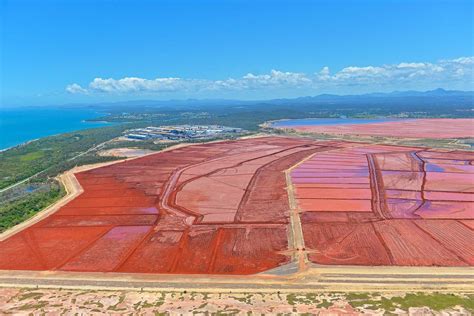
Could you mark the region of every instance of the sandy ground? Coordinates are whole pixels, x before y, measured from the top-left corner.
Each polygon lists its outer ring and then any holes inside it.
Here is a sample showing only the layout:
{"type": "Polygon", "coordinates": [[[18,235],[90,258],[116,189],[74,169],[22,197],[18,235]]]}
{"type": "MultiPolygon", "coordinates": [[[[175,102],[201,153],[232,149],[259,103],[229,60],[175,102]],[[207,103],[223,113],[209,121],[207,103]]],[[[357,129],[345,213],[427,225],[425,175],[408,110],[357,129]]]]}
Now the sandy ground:
{"type": "MultiPolygon", "coordinates": [[[[31,313],[37,314],[72,315],[101,315],[105,314],[122,315],[155,315],[159,313],[170,315],[190,315],[223,314],[227,315],[298,314],[306,313],[321,315],[383,315],[389,310],[394,315],[471,315],[464,307],[456,305],[437,311],[428,307],[380,306],[377,302],[394,298],[404,297],[404,294],[370,295],[371,306],[356,296],[350,297],[341,293],[323,293],[319,294],[309,293],[287,294],[277,293],[223,293],[217,294],[192,292],[188,293],[129,291],[78,291],[51,289],[25,289],[11,288],[9,289],[0,289],[0,312],[4,314],[27,315],[31,313]]],[[[466,299],[465,295],[459,294],[460,298],[466,299]]]]}
{"type": "Polygon", "coordinates": [[[93,290],[109,289],[120,290],[138,290],[143,289],[151,291],[188,291],[222,293],[228,292],[271,293],[277,291],[283,293],[306,292],[317,292],[322,293],[330,291],[359,292],[402,292],[413,291],[453,293],[474,293],[474,268],[469,267],[459,268],[431,267],[387,267],[337,266],[323,266],[308,264],[307,270],[295,273],[291,265],[278,268],[279,272],[287,268],[290,273],[285,274],[269,271],[265,273],[247,276],[193,275],[122,273],[114,273],[42,271],[0,271],[0,287],[55,288],[93,290]]]}
{"type": "Polygon", "coordinates": [[[131,158],[134,157],[139,157],[156,152],[151,150],[136,148],[115,148],[113,149],[103,150],[98,153],[98,154],[102,156],[123,157],[131,158]]]}

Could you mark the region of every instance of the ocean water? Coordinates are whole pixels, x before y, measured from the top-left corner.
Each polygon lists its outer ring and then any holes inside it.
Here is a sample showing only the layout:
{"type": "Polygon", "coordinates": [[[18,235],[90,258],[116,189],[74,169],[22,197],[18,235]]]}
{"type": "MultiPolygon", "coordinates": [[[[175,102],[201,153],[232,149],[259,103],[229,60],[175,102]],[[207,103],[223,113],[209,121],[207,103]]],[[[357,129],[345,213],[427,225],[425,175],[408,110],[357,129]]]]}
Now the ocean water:
{"type": "Polygon", "coordinates": [[[77,108],[55,108],[33,107],[23,108],[0,108],[0,149],[4,149],[35,139],[47,136],[78,130],[109,125],[111,123],[99,122],[85,122],[85,120],[102,116],[105,114],[91,109],[77,108]]]}
{"type": "Polygon", "coordinates": [[[284,127],[305,125],[308,126],[340,125],[357,124],[363,124],[393,121],[397,119],[384,118],[370,119],[339,118],[313,118],[311,119],[292,119],[276,121],[272,123],[272,127],[284,127]]]}

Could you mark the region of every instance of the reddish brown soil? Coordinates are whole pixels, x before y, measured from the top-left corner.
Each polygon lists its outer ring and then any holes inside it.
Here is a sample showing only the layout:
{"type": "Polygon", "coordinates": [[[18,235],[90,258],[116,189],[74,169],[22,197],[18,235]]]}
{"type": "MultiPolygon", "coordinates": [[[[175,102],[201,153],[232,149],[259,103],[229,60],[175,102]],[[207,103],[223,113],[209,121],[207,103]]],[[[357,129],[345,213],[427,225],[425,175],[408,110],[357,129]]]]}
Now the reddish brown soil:
{"type": "Polygon", "coordinates": [[[376,237],[373,225],[369,222],[362,223],[352,222],[337,222],[313,223],[303,222],[303,228],[306,245],[311,248],[309,251],[308,258],[315,263],[329,264],[356,265],[390,265],[390,259],[386,251],[382,242],[376,237]]]}
{"type": "Polygon", "coordinates": [[[321,264],[367,265],[421,265],[460,266],[473,265],[474,214],[473,153],[426,150],[415,148],[358,144],[345,142],[318,142],[295,138],[269,137],[190,146],[82,172],[75,175],[85,191],[52,215],[0,243],[0,269],[195,274],[254,274],[290,263],[290,255],[295,253],[288,244],[289,208],[285,170],[314,154],[291,172],[301,219],[306,250],[310,261],[321,264]]]}
{"type": "Polygon", "coordinates": [[[305,140],[290,138],[260,138],[191,146],[140,158],[79,173],[76,176],[84,190],[82,194],[55,213],[31,227],[0,243],[0,269],[124,272],[199,274],[253,274],[273,268],[289,262],[289,255],[280,254],[288,250],[288,224],[289,208],[284,171],[312,153],[333,148],[305,140]]]}
{"type": "Polygon", "coordinates": [[[363,124],[334,125],[322,126],[283,126],[280,128],[290,128],[302,132],[325,133],[329,134],[348,135],[375,136],[397,137],[406,138],[433,138],[437,139],[474,137],[474,119],[416,119],[414,120],[405,120],[401,121],[363,124]]]}
{"type": "Polygon", "coordinates": [[[296,185],[296,197],[300,209],[304,238],[311,262],[322,264],[362,265],[454,266],[474,265],[474,186],[472,165],[474,153],[464,152],[432,151],[406,147],[363,145],[318,153],[292,171],[292,180],[296,185]]]}

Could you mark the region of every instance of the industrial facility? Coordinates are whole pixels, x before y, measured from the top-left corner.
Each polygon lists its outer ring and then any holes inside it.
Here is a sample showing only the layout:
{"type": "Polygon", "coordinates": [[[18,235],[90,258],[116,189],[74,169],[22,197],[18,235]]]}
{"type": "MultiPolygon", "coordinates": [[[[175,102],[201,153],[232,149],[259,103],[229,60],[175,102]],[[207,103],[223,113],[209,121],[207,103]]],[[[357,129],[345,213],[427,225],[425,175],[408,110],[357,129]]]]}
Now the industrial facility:
{"type": "Polygon", "coordinates": [[[194,139],[207,139],[216,137],[229,136],[241,134],[246,131],[240,128],[220,126],[221,125],[180,125],[176,126],[163,126],[157,127],[151,126],[149,127],[130,130],[125,133],[126,138],[134,140],[155,140],[180,141],[194,139]]]}

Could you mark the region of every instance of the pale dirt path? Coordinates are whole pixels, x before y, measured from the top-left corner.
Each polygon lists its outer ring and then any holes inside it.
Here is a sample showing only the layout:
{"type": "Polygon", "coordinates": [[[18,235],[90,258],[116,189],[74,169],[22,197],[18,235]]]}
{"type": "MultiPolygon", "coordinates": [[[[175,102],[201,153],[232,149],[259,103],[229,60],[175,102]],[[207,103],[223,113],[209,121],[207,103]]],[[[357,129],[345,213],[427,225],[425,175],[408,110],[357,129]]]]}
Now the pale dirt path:
{"type": "MultiPolygon", "coordinates": [[[[295,195],[296,191],[291,178],[291,172],[302,164],[320,153],[321,152],[317,152],[310,155],[288,169],[285,172],[290,210],[289,244],[291,243],[296,254],[294,258],[298,263],[299,272],[305,271],[310,263],[307,255],[308,251],[306,251],[300,216],[301,211],[298,206],[297,200],[295,195]]],[[[345,150],[350,147],[338,148],[330,149],[331,152],[342,150],[345,150]]],[[[352,147],[358,147],[366,145],[364,144],[359,144],[355,143],[352,147]]]]}
{"type": "Polygon", "coordinates": [[[398,292],[415,291],[452,293],[457,292],[474,293],[474,269],[470,267],[449,268],[437,267],[373,267],[351,266],[318,266],[310,264],[306,271],[284,276],[261,274],[245,276],[207,275],[140,274],[120,273],[86,273],[54,271],[0,271],[0,287],[53,288],[62,288],[92,290],[102,289],[119,290],[171,291],[180,292],[188,291],[219,293],[229,292],[264,293],[273,293],[278,291],[282,293],[313,292],[398,292]]]}
{"type": "Polygon", "coordinates": [[[307,254],[305,251],[305,244],[303,234],[301,221],[299,216],[300,212],[295,196],[295,189],[293,184],[291,180],[291,173],[293,169],[297,168],[297,167],[317,154],[318,153],[314,153],[304,159],[295,165],[286,170],[285,173],[290,210],[289,245],[291,242],[294,252],[295,250],[295,256],[294,260],[298,262],[299,271],[303,271],[306,269],[308,261],[307,254]]]}

